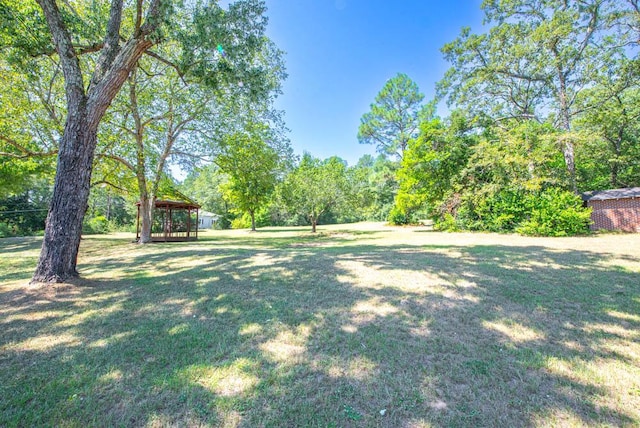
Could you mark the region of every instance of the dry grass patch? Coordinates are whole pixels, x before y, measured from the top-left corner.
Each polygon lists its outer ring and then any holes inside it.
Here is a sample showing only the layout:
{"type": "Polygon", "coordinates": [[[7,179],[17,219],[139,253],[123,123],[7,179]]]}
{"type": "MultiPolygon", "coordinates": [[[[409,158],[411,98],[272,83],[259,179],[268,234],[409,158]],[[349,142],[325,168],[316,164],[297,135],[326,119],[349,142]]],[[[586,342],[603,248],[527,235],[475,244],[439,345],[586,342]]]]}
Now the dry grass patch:
{"type": "Polygon", "coordinates": [[[26,285],[37,260],[39,239],[0,239],[0,426],[351,426],[425,427],[442,426],[639,426],[640,418],[640,235],[601,235],[579,238],[526,238],[512,235],[435,233],[422,228],[392,228],[370,223],[322,228],[316,236],[301,228],[270,228],[251,234],[244,231],[207,231],[198,242],[135,246],[128,235],[86,237],[82,243],[79,265],[82,281],[37,290],[26,285]]]}

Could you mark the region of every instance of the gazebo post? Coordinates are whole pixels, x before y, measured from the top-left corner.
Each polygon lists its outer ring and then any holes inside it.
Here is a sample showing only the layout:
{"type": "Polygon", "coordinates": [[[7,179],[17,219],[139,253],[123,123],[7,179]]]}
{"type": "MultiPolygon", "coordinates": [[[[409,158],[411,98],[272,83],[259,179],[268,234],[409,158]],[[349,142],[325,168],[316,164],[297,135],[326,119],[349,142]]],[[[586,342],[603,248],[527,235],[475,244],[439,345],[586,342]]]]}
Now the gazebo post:
{"type": "Polygon", "coordinates": [[[198,238],[199,220],[199,210],[197,207],[196,210],[196,241],[198,238]]]}
{"type": "Polygon", "coordinates": [[[164,234],[164,239],[165,243],[167,241],[168,233],[170,233],[171,226],[170,215],[170,211],[168,206],[166,206],[165,209],[165,215],[164,234]]]}
{"type": "Polygon", "coordinates": [[[191,239],[190,238],[191,216],[190,218],[191,213],[191,209],[189,206],[187,209],[188,214],[187,221],[187,240],[191,239]]]}

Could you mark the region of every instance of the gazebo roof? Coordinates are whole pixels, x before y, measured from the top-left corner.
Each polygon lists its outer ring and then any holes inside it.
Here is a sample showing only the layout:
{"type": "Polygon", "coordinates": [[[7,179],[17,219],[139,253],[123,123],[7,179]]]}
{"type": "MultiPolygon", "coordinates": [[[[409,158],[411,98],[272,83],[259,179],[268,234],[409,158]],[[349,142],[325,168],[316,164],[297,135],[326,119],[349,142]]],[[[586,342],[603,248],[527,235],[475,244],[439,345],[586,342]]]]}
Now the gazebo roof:
{"type": "Polygon", "coordinates": [[[179,201],[169,200],[155,200],[155,208],[172,208],[195,209],[199,209],[201,205],[199,205],[194,202],[179,201]]]}
{"type": "MultiPolygon", "coordinates": [[[[201,206],[196,202],[171,186],[167,188],[161,193],[159,193],[155,201],[155,208],[166,208],[199,209],[201,206]]],[[[140,206],[140,201],[135,204],[140,206]]]]}

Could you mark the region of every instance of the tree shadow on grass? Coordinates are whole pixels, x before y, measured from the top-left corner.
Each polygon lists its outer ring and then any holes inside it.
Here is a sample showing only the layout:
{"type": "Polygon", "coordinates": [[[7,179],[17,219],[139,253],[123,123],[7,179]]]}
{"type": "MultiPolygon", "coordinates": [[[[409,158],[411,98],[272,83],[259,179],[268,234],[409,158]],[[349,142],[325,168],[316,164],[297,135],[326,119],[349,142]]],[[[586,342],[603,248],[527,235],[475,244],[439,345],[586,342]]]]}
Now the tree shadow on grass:
{"type": "Polygon", "coordinates": [[[82,265],[87,278],[52,295],[23,290],[0,296],[1,325],[0,385],[2,399],[0,425],[28,424],[167,425],[287,426],[525,426],[573,422],[585,425],[637,425],[639,392],[624,387],[638,385],[638,331],[640,327],[640,287],[637,273],[605,264],[606,254],[584,251],[561,251],[538,247],[480,246],[431,246],[419,247],[360,245],[340,240],[337,247],[282,248],[279,240],[268,246],[229,248],[223,240],[214,245],[165,246],[125,257],[116,251],[92,265],[82,265]],[[620,373],[631,368],[630,378],[620,373]]]}
{"type": "Polygon", "coordinates": [[[0,238],[0,254],[8,255],[11,253],[31,250],[35,250],[39,249],[42,244],[42,237],[10,237],[8,238],[0,238]]]}

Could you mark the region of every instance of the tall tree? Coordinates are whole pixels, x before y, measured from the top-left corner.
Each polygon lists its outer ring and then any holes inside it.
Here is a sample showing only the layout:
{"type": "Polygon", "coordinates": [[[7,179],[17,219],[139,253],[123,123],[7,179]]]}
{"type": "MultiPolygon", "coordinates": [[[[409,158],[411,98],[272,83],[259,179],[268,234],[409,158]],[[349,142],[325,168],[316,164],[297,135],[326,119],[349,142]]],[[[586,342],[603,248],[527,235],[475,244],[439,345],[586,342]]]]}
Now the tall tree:
{"type": "Polygon", "coordinates": [[[358,134],[358,139],[361,144],[374,144],[378,152],[401,159],[409,141],[417,136],[420,122],[424,118],[434,113],[433,105],[422,105],[424,94],[420,93],[418,85],[405,74],[399,73],[394,77],[388,80],[376,96],[369,112],[365,113],[361,119],[358,134]]]}
{"type": "MultiPolygon", "coordinates": [[[[108,117],[108,128],[106,134],[123,134],[115,142],[107,135],[104,152],[98,155],[120,162],[135,175],[138,191],[141,223],[139,244],[151,242],[151,230],[155,202],[161,182],[168,173],[168,164],[173,163],[188,167],[201,161],[214,159],[222,147],[227,147],[228,135],[236,135],[249,116],[278,116],[272,110],[273,95],[278,92],[285,72],[280,53],[266,38],[259,43],[240,44],[238,39],[233,53],[237,56],[242,53],[243,62],[249,62],[246,58],[253,58],[253,68],[261,67],[262,72],[246,77],[247,69],[220,71],[219,80],[207,83],[191,75],[184,77],[182,67],[176,66],[178,51],[176,44],[166,43],[154,51],[162,55],[165,60],[161,62],[153,58],[142,58],[128,79],[128,94],[116,100],[116,106],[108,117]],[[254,87],[260,85],[260,91],[246,92],[247,88],[254,87]],[[132,143],[122,145],[118,140],[132,143]],[[243,78],[252,79],[245,84],[243,78]]],[[[250,29],[252,22],[250,16],[228,14],[227,23],[250,29]]],[[[223,61],[232,60],[226,53],[222,57],[223,61]]]]}
{"type": "MultiPolygon", "coordinates": [[[[100,132],[100,142],[97,155],[99,159],[108,161],[106,171],[99,166],[97,181],[109,182],[103,178],[105,174],[112,174],[113,168],[112,161],[119,163],[128,174],[138,197],[141,226],[139,243],[151,243],[152,214],[161,184],[168,174],[168,164],[170,160],[183,154],[198,155],[204,150],[189,138],[189,133],[194,130],[194,124],[203,116],[211,114],[210,105],[214,105],[215,93],[202,85],[186,83],[173,67],[153,59],[141,59],[137,67],[131,72],[126,84],[126,89],[115,99],[113,109],[107,114],[100,132]]],[[[122,187],[122,179],[118,182],[118,187],[122,187]]]]}
{"type": "MultiPolygon", "coordinates": [[[[570,185],[576,192],[574,141],[572,135],[574,118],[580,113],[576,100],[580,92],[593,83],[597,70],[607,67],[613,55],[619,55],[620,51],[614,49],[607,31],[614,1],[610,0],[578,0],[574,1],[554,0],[486,0],[482,5],[486,17],[485,22],[493,26],[487,35],[472,37],[466,29],[459,39],[443,48],[445,55],[461,72],[450,71],[444,84],[451,96],[457,97],[469,87],[475,87],[477,96],[493,98],[499,103],[505,102],[523,118],[532,118],[548,112],[553,112],[550,118],[563,133],[558,136],[570,180],[570,185]],[[487,93],[478,92],[485,89],[487,93]]],[[[471,103],[477,102],[471,97],[463,97],[459,99],[471,103]]]]}
{"type": "Polygon", "coordinates": [[[478,137],[470,132],[471,124],[466,115],[459,111],[454,111],[446,121],[436,118],[422,123],[419,137],[411,141],[397,174],[399,181],[399,188],[395,201],[395,207],[407,220],[411,220],[412,214],[416,211],[424,209],[433,217],[437,217],[441,212],[444,205],[457,199],[456,192],[460,191],[461,173],[467,165],[478,137]]]}
{"type": "MultiPolygon", "coordinates": [[[[64,130],[59,142],[57,173],[40,258],[32,280],[36,282],[60,282],[77,275],[76,266],[83,217],[87,207],[92,167],[98,126],[106,110],[140,57],[159,40],[161,25],[169,12],[168,1],[152,0],[146,5],[138,0],[129,36],[121,44],[124,4],[123,0],[112,0],[101,40],[88,40],[87,36],[96,36],[96,32],[89,35],[77,21],[82,21],[78,12],[68,2],[61,9],[54,0],[36,0],[43,13],[35,18],[37,24],[34,28],[22,29],[31,34],[14,34],[15,45],[31,54],[49,54],[55,50],[64,79],[64,90],[66,97],[66,116],[64,130]],[[88,73],[82,69],[89,65],[81,60],[81,54],[100,50],[87,85],[85,81],[88,73]],[[46,41],[37,30],[42,30],[42,15],[50,32],[50,41],[46,41]],[[20,44],[30,37],[36,39],[36,44],[20,44]]],[[[19,19],[24,17],[24,7],[3,4],[3,12],[19,19]]],[[[95,29],[95,25],[86,24],[86,28],[95,29]]]]}

